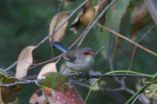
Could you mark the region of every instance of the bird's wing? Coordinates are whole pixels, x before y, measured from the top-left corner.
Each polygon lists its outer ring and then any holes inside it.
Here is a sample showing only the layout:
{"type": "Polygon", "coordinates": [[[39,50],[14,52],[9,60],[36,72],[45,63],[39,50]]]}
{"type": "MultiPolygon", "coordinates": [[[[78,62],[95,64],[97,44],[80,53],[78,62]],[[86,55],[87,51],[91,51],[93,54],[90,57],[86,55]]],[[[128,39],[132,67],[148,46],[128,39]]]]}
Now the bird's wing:
{"type": "Polygon", "coordinates": [[[75,63],[76,57],[72,52],[68,52],[64,54],[63,57],[65,60],[70,62],[75,63]]]}
{"type": "Polygon", "coordinates": [[[54,42],[53,41],[52,46],[58,49],[64,53],[68,51],[69,50],[65,47],[64,46],[64,45],[58,42],[54,42]]]}

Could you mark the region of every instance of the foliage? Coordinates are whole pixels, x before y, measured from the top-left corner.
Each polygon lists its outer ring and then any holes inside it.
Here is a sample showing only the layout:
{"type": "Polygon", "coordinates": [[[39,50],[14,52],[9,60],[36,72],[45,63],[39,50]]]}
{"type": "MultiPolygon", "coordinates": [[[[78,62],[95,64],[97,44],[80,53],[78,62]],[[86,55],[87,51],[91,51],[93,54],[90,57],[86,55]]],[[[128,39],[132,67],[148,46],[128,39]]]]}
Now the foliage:
{"type": "Polygon", "coordinates": [[[2,87],[1,90],[1,98],[7,102],[13,102],[20,93],[19,102],[21,104],[28,103],[31,96],[37,89],[37,85],[44,90],[45,96],[49,99],[50,95],[46,95],[47,91],[53,95],[53,91],[59,96],[60,94],[67,99],[67,94],[74,94],[83,96],[75,99],[75,101],[79,100],[81,104],[83,103],[82,97],[86,102],[86,104],[109,104],[121,104],[133,102],[135,104],[140,104],[144,103],[149,104],[156,98],[154,92],[156,92],[156,74],[156,56],[157,48],[156,44],[157,38],[156,34],[157,32],[154,18],[156,18],[156,11],[153,6],[157,7],[156,3],[146,5],[147,0],[117,0],[111,6],[112,0],[91,0],[92,2],[88,1],[85,6],[78,11],[74,10],[86,0],[62,0],[43,0],[34,1],[18,0],[0,0],[0,42],[1,40],[0,49],[0,54],[1,52],[0,61],[2,70],[0,76],[1,82],[4,84],[9,84],[18,82],[18,84],[10,88],[2,87]],[[123,78],[111,77],[100,78],[90,83],[88,81],[82,82],[75,86],[70,85],[72,81],[66,77],[57,73],[59,69],[65,67],[64,64],[65,60],[61,59],[59,51],[52,48],[52,41],[60,41],[65,47],[69,47],[69,50],[78,47],[90,47],[97,52],[95,65],[91,68],[94,70],[93,74],[97,73],[111,75],[117,74],[134,75],[139,75],[147,77],[147,83],[143,83],[140,79],[136,78],[122,77],[123,78]],[[25,80],[29,77],[35,75],[35,86],[31,84],[27,85],[28,87],[17,85],[23,81],[26,82],[31,80],[25,80]],[[47,78],[41,82],[36,78],[43,65],[49,65],[47,70],[43,67],[44,71],[40,73],[41,77],[47,78]],[[106,7],[108,12],[105,12],[99,21],[88,31],[89,27],[95,22],[99,15],[106,7]],[[14,67],[5,72],[4,70],[13,62],[17,61],[17,68],[14,67]],[[73,26],[73,21],[76,20],[75,25],[77,30],[70,31],[73,26]],[[7,99],[8,93],[12,93],[13,99],[7,99]],[[137,96],[143,92],[147,92],[146,96],[137,96]],[[33,46],[33,49],[28,49],[29,53],[24,50],[30,46],[33,46]],[[93,84],[96,85],[96,90],[92,90],[93,84]],[[47,42],[42,42],[42,39],[50,40],[47,42]],[[50,37],[47,36],[52,34],[56,34],[50,37]],[[89,2],[94,4],[90,5],[87,5],[89,2]],[[70,17],[71,13],[76,13],[70,17]],[[57,32],[57,28],[62,29],[57,32]],[[95,15],[93,12],[95,6],[95,15]],[[94,19],[86,17],[91,17],[95,17],[94,19]],[[26,95],[28,99],[24,99],[26,95]],[[65,21],[64,25],[60,27],[64,22],[65,21]],[[105,5],[103,8],[101,4],[105,5]],[[122,35],[120,37],[116,34],[122,35]],[[66,18],[70,18],[67,21],[66,18]],[[53,66],[51,71],[51,65],[53,66]],[[149,99],[150,95],[152,99],[149,99]],[[79,39],[78,42],[75,40],[79,39]],[[51,88],[50,90],[46,88],[51,88]],[[51,64],[47,63],[51,62],[51,64]],[[77,88],[77,92],[75,88],[77,88]]]}

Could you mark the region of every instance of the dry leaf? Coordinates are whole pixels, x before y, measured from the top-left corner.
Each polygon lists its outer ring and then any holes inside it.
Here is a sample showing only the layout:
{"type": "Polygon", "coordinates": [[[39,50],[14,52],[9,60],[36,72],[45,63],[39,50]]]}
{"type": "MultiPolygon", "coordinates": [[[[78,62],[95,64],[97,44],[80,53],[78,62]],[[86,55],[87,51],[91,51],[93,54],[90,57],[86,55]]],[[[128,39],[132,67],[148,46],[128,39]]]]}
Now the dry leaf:
{"type": "Polygon", "coordinates": [[[140,5],[136,6],[135,7],[131,15],[131,23],[134,24],[137,22],[142,21],[144,17],[147,13],[147,12],[146,8],[144,4],[142,4],[139,6],[140,5]]]}
{"type": "Polygon", "coordinates": [[[18,60],[16,68],[16,73],[15,77],[18,79],[21,79],[27,75],[28,68],[32,65],[33,61],[32,52],[35,48],[35,46],[28,46],[24,48],[20,54],[18,58],[18,60]]]}
{"type": "MultiPolygon", "coordinates": [[[[18,104],[18,100],[17,100],[19,95],[21,91],[21,87],[18,85],[11,87],[1,87],[0,90],[0,104],[18,104]]],[[[6,82],[6,80],[7,79],[1,79],[0,78],[0,83],[3,83],[3,82],[3,80],[5,80],[4,82],[6,82]]],[[[11,80],[7,80],[7,81],[11,83],[12,81],[11,80]]]]}
{"type": "MultiPolygon", "coordinates": [[[[15,101],[7,103],[8,104],[19,104],[19,99],[17,98],[16,97],[15,101]]],[[[0,102],[0,104],[1,104],[1,103],[0,102]]]]}
{"type": "Polygon", "coordinates": [[[57,72],[56,63],[50,63],[48,64],[47,64],[43,67],[38,75],[37,79],[45,79],[47,77],[45,75],[50,72],[57,72]]]}
{"type": "Polygon", "coordinates": [[[55,41],[60,42],[63,38],[65,34],[65,31],[68,25],[68,21],[67,19],[66,23],[64,23],[65,24],[60,27],[61,24],[63,24],[63,23],[65,20],[65,18],[66,20],[69,14],[68,12],[62,12],[58,14],[53,17],[50,23],[49,28],[49,36],[50,34],[49,41],[51,42],[55,41]],[[60,28],[57,32],[56,29],[58,28],[61,27],[60,28]],[[56,31],[55,33],[53,32],[56,31]]]}
{"type": "Polygon", "coordinates": [[[0,104],[4,104],[1,93],[1,87],[0,90],[0,104]]]}
{"type": "MultiPolygon", "coordinates": [[[[14,102],[20,94],[21,90],[21,86],[15,85],[17,86],[11,87],[2,87],[1,90],[1,95],[4,103],[7,103],[14,102]],[[9,96],[9,97],[8,98],[8,96],[9,96]]],[[[0,104],[1,104],[1,103],[0,102],[0,104]]]]}
{"type": "Polygon", "coordinates": [[[102,10],[108,5],[109,1],[110,0],[99,0],[96,6],[95,5],[95,10],[96,12],[100,12],[102,10]]]}
{"type": "Polygon", "coordinates": [[[81,25],[85,25],[85,26],[89,24],[92,19],[94,15],[94,8],[91,1],[89,0],[88,1],[86,4],[79,13],[78,15],[72,24],[71,29],[74,33],[77,33],[77,28],[81,25]]]}
{"type": "Polygon", "coordinates": [[[131,26],[132,24],[131,33],[132,33],[131,36],[132,34],[131,39],[135,40],[133,39],[136,39],[137,35],[137,33],[142,27],[143,29],[144,24],[148,23],[146,22],[146,20],[147,22],[146,17],[148,13],[144,4],[140,4],[142,5],[135,6],[135,7],[131,15],[131,26]]]}

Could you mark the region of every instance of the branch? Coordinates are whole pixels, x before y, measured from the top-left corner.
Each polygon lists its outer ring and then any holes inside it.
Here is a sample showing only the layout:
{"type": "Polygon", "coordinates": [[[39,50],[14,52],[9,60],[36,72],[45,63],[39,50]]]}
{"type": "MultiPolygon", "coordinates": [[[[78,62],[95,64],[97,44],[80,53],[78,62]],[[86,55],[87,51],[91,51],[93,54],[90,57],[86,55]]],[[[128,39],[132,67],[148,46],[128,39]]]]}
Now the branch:
{"type": "MultiPolygon", "coordinates": [[[[106,78],[121,77],[126,77],[131,78],[129,77],[133,78],[137,77],[135,78],[152,78],[152,77],[151,75],[141,74],[95,74],[91,75],[86,73],[79,73],[77,74],[76,73],[72,74],[64,75],[70,79],[74,79],[76,80],[83,79],[81,80],[85,79],[87,80],[91,78],[106,78]]],[[[10,87],[18,85],[23,85],[34,84],[39,85],[39,83],[43,80],[20,80],[22,81],[17,81],[13,83],[6,84],[4,83],[0,83],[0,87],[10,87]]]]}
{"type": "Polygon", "coordinates": [[[73,74],[64,75],[70,78],[71,79],[83,79],[98,78],[106,78],[121,77],[136,78],[152,78],[152,76],[151,75],[137,74],[93,74],[93,75],[85,73],[78,73],[80,74],[76,73],[78,74],[75,73],[73,74]]]}
{"type": "Polygon", "coordinates": [[[0,83],[0,87],[12,87],[18,85],[26,85],[31,84],[40,85],[38,83],[42,82],[40,81],[42,80],[26,80],[22,81],[17,81],[13,83],[6,84],[2,83],[0,83]]]}
{"type": "Polygon", "coordinates": [[[124,36],[119,33],[116,32],[100,24],[98,24],[98,26],[108,31],[121,38],[136,46],[141,49],[150,54],[156,57],[157,57],[157,53],[143,46],[128,38],[124,36]]]}
{"type": "Polygon", "coordinates": [[[135,93],[134,93],[132,97],[130,97],[130,99],[124,104],[134,104],[131,102],[135,102],[138,96],[139,95],[148,87],[152,84],[156,83],[157,81],[155,80],[157,76],[157,73],[155,73],[151,79],[151,81],[146,84],[139,90],[135,93]]]}
{"type": "MultiPolygon", "coordinates": [[[[49,34],[38,43],[36,44],[36,48],[35,49],[39,48],[46,40],[47,42],[47,40],[49,37],[50,36],[57,32],[58,30],[59,32],[59,30],[71,17],[85,5],[88,1],[89,0],[86,0],[82,2],[77,8],[72,11],[68,17],[64,20],[62,24],[61,24],[54,30],[53,34],[49,34]]],[[[4,70],[7,71],[13,68],[17,63],[17,61],[14,62],[14,63],[4,70]]]]}
{"type": "Polygon", "coordinates": [[[110,7],[116,2],[116,0],[112,0],[112,2],[98,16],[94,21],[91,21],[81,35],[77,38],[77,40],[70,46],[70,48],[74,46],[78,43],[77,47],[79,47],[83,41],[85,37],[86,37],[89,31],[96,25],[96,24],[106,11],[110,7]],[[79,42],[79,43],[78,42],[79,42]]]}
{"type": "Polygon", "coordinates": [[[49,37],[50,36],[57,32],[71,17],[79,10],[89,1],[87,0],[86,0],[80,4],[77,8],[73,10],[69,16],[64,20],[62,24],[61,24],[55,29],[53,34],[50,34],[47,36],[42,40],[40,41],[42,42],[40,42],[35,46],[38,47],[46,41],[49,37]]]}

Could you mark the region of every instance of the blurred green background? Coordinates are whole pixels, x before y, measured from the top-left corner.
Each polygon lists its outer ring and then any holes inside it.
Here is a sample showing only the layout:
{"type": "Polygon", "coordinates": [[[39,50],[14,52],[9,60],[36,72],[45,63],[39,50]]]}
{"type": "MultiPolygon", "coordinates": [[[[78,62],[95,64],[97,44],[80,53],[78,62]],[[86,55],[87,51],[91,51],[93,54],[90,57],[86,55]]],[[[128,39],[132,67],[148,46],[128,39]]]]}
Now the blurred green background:
{"type": "MultiPolygon", "coordinates": [[[[57,13],[59,4],[59,0],[0,0],[0,67],[5,68],[17,60],[17,58],[20,52],[25,46],[37,44],[41,40],[48,34],[49,23],[52,17],[57,13]]],[[[108,11],[103,17],[104,20],[101,23],[106,26],[107,26],[116,31],[121,33],[127,37],[132,38],[136,41],[154,51],[157,52],[157,43],[156,45],[157,37],[157,30],[155,25],[147,9],[144,9],[145,13],[140,23],[138,23],[132,19],[133,13],[140,11],[138,7],[142,8],[143,0],[118,0],[108,11]],[[141,25],[138,27],[139,24],[141,25]],[[134,9],[137,8],[137,10],[134,9]]],[[[129,66],[131,54],[134,46],[124,40],[118,38],[113,35],[109,32],[104,30],[99,27],[95,26],[89,33],[85,39],[81,47],[88,46],[92,47],[97,52],[101,47],[105,46],[105,48],[96,58],[96,63],[93,69],[102,72],[109,72],[111,67],[109,63],[108,59],[113,53],[114,59],[113,56],[114,70],[127,70],[129,66]]],[[[114,92],[110,91],[97,91],[92,93],[89,98],[88,104],[123,104],[131,95],[125,91],[114,92]]],[[[144,73],[152,74],[156,72],[156,68],[157,58],[154,56],[147,53],[140,49],[137,49],[136,55],[134,57],[133,65],[131,65],[133,71],[136,71],[144,73]]],[[[44,43],[37,51],[35,51],[33,56],[36,63],[51,58],[51,49],[48,42],[44,43]]],[[[20,104],[28,104],[28,100],[35,87],[30,86],[26,86],[22,92],[20,98],[20,104]]],[[[68,35],[63,42],[65,46],[69,46],[79,35],[84,28],[79,30],[79,34],[75,34],[69,30],[68,27],[67,32],[68,35]]],[[[107,83],[105,87],[114,88],[120,87],[112,78],[107,78],[109,79],[105,79],[106,83],[107,83]]],[[[82,0],[77,1],[73,2],[69,6],[65,5],[62,7],[61,11],[67,10],[71,10],[81,3],[82,0]]],[[[82,87],[78,87],[84,100],[86,96],[88,89],[82,87]]],[[[127,79],[127,83],[131,89],[134,89],[135,79],[127,79]]],[[[94,3],[98,0],[93,0],[94,3]]],[[[138,101],[137,104],[141,104],[138,101]]]]}

